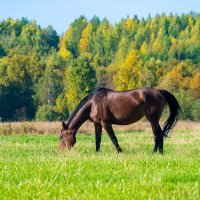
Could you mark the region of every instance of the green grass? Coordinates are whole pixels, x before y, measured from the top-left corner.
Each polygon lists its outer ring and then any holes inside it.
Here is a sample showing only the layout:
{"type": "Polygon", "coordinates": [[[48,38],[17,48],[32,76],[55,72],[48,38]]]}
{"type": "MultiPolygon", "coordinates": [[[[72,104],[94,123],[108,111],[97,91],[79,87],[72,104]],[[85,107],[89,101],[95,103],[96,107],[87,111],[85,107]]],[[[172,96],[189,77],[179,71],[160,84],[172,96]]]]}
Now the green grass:
{"type": "Polygon", "coordinates": [[[16,135],[0,136],[0,199],[105,199],[192,199],[190,200],[200,199],[200,131],[179,131],[173,132],[169,138],[165,140],[164,151],[164,155],[152,155],[153,141],[152,132],[142,132],[123,133],[118,131],[117,135],[119,142],[124,151],[122,154],[117,154],[107,135],[103,135],[101,147],[101,151],[98,155],[95,151],[94,135],[77,135],[77,143],[72,150],[61,153],[57,152],[58,136],[52,135],[16,135]]]}

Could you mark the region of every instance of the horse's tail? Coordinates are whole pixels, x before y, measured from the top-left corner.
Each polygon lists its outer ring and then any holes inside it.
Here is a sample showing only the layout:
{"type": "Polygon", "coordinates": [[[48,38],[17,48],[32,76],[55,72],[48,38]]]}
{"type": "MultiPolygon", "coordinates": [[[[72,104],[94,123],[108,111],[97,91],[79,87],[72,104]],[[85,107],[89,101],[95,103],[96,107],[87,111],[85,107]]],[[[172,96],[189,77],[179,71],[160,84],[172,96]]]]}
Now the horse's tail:
{"type": "Polygon", "coordinates": [[[165,90],[160,90],[161,94],[164,96],[167,103],[169,107],[170,115],[164,124],[163,131],[164,136],[167,137],[170,130],[171,128],[172,130],[175,125],[176,125],[178,118],[179,113],[181,110],[180,106],[177,100],[174,95],[173,95],[169,92],[165,90]]]}

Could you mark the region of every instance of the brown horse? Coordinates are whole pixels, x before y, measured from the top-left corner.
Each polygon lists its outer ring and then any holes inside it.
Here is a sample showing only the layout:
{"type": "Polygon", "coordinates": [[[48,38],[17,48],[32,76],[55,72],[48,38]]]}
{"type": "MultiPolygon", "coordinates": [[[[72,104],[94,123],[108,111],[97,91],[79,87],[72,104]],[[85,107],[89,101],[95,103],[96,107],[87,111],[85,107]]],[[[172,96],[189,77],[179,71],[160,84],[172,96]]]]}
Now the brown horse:
{"type": "Polygon", "coordinates": [[[176,98],[169,92],[165,90],[154,89],[148,88],[131,90],[127,91],[114,91],[110,89],[105,88],[101,88],[96,91],[90,94],[81,101],[72,114],[69,120],[66,124],[63,122],[63,127],[61,131],[60,138],[59,149],[70,148],[76,143],[76,133],[80,126],[87,120],[91,120],[94,124],[95,129],[96,147],[96,151],[99,152],[100,148],[102,130],[102,126],[108,134],[112,142],[116,148],[118,152],[122,152],[112,127],[112,124],[123,125],[127,125],[135,122],[140,120],[144,115],[151,124],[154,135],[155,146],[154,147],[153,152],[157,152],[158,148],[160,153],[163,153],[163,140],[164,136],[167,136],[169,131],[174,127],[177,121],[180,107],[176,98]],[[164,107],[167,103],[169,107],[170,115],[164,125],[163,130],[160,128],[159,121],[163,111],[164,107]]]}

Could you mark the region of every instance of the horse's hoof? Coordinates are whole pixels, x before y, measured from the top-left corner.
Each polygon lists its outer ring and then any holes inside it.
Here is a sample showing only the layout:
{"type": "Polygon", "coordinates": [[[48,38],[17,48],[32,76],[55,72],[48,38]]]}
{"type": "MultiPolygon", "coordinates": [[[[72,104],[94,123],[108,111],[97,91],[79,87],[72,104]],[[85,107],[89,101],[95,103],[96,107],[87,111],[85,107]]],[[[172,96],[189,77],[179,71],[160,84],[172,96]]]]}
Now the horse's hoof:
{"type": "Polygon", "coordinates": [[[118,153],[122,153],[123,152],[122,149],[118,149],[118,151],[117,149],[118,153]]]}

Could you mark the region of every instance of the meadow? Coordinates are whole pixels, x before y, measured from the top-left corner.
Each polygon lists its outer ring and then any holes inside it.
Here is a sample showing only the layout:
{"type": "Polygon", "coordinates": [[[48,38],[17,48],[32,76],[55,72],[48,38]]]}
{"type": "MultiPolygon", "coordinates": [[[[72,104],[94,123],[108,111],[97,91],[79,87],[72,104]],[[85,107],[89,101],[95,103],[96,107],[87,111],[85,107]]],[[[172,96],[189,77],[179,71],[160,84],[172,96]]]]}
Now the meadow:
{"type": "Polygon", "coordinates": [[[144,123],[134,125],[139,128],[126,128],[122,129],[115,127],[117,137],[124,153],[118,154],[107,135],[103,134],[100,153],[95,152],[94,134],[92,134],[92,128],[85,126],[77,136],[77,142],[74,148],[69,151],[61,152],[57,152],[58,136],[59,131],[55,127],[59,127],[59,123],[52,125],[42,125],[43,129],[52,126],[54,129],[42,132],[37,129],[34,124],[31,129],[29,124],[8,124],[0,125],[0,199],[78,199],[82,200],[87,199],[179,199],[200,199],[200,123],[179,123],[177,127],[171,132],[170,137],[165,140],[164,149],[164,155],[152,155],[153,141],[153,135],[150,128],[144,123]],[[20,125],[21,129],[17,129],[20,125]]]}

